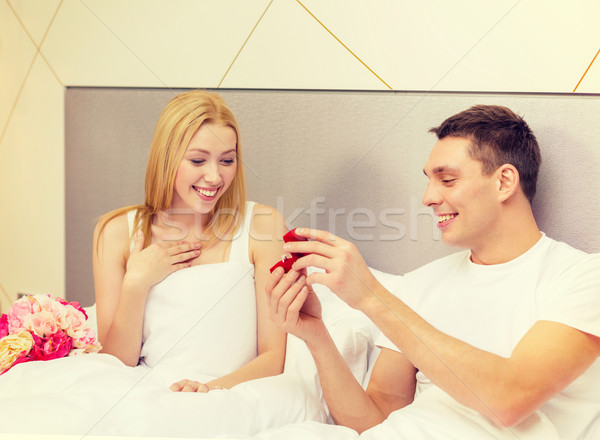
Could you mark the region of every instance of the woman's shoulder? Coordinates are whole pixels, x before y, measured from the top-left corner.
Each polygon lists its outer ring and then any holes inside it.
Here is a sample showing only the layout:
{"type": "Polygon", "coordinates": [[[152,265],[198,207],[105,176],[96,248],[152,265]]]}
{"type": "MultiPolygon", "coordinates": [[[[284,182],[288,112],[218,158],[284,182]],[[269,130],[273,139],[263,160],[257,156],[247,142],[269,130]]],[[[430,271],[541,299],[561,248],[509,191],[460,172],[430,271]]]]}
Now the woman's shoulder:
{"type": "Polygon", "coordinates": [[[249,237],[249,254],[250,260],[254,265],[261,264],[268,266],[281,257],[282,237],[287,231],[283,217],[277,210],[269,206],[260,204],[256,204],[251,214],[252,216],[250,224],[249,237]]]}
{"type": "Polygon", "coordinates": [[[131,210],[123,208],[118,210],[112,211],[102,216],[96,225],[94,232],[94,242],[99,242],[111,244],[121,244],[128,243],[130,238],[130,228],[129,213],[133,211],[131,210]]]}
{"type": "Polygon", "coordinates": [[[253,203],[252,204],[253,208],[252,209],[252,215],[256,216],[257,214],[261,216],[269,215],[271,214],[276,215],[280,215],[280,213],[274,208],[270,206],[255,202],[253,203]]]}
{"type": "Polygon", "coordinates": [[[247,215],[251,215],[250,228],[250,233],[251,237],[266,234],[282,234],[280,235],[275,235],[273,238],[281,236],[286,232],[285,227],[285,222],[282,215],[275,208],[265,205],[256,202],[251,212],[247,215]]]}

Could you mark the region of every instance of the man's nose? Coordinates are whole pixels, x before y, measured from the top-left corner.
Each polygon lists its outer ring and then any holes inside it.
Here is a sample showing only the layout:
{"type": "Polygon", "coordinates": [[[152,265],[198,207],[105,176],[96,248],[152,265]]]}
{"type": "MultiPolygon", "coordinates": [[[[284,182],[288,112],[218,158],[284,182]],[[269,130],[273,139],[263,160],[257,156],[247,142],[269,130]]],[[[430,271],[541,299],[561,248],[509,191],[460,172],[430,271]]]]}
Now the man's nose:
{"type": "Polygon", "coordinates": [[[423,205],[430,207],[433,206],[441,204],[441,198],[435,186],[434,182],[429,181],[422,200],[423,205]]]}

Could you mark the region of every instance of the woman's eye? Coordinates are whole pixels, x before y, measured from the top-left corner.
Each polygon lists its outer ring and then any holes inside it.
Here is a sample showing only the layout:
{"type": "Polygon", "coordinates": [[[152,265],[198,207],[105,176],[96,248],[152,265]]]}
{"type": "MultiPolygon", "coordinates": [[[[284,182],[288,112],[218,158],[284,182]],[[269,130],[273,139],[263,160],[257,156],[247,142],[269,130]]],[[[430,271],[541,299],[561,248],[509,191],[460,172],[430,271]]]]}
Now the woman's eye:
{"type": "Polygon", "coordinates": [[[200,159],[190,159],[191,160],[189,161],[195,165],[200,165],[204,163],[204,160],[200,159]]]}
{"type": "Polygon", "coordinates": [[[224,165],[233,165],[235,162],[235,160],[233,159],[223,159],[222,162],[224,165]]]}

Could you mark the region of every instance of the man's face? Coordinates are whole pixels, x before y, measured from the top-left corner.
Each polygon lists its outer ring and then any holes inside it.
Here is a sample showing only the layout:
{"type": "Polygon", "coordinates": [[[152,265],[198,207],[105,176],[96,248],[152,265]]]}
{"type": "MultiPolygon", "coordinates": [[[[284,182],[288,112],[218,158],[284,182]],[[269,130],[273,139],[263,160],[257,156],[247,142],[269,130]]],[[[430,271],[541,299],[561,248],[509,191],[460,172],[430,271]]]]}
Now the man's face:
{"type": "Polygon", "coordinates": [[[435,144],[425,165],[424,173],[430,179],[422,201],[424,205],[431,207],[438,218],[438,227],[442,233],[442,239],[448,244],[476,251],[486,245],[493,238],[498,227],[500,205],[497,192],[499,183],[494,172],[489,176],[483,176],[481,162],[470,157],[469,152],[470,140],[462,137],[447,137],[440,140],[435,144]]]}

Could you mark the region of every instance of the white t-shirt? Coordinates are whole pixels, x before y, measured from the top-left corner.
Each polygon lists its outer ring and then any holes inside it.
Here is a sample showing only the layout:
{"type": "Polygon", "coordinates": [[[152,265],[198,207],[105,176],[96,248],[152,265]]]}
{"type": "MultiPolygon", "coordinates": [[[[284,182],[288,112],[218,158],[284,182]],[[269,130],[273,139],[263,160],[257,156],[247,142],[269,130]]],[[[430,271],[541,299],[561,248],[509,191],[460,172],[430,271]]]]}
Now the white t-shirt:
{"type": "MultiPolygon", "coordinates": [[[[507,263],[495,265],[480,265],[470,262],[470,251],[463,251],[435,261],[401,277],[393,293],[437,329],[475,347],[508,358],[519,341],[535,322],[542,320],[558,322],[600,337],[600,254],[588,254],[544,236],[526,253],[507,263]]],[[[539,409],[552,422],[562,439],[584,439],[600,433],[600,358],[586,372],[539,409]]],[[[433,385],[420,371],[417,375],[417,395],[433,385]]],[[[389,339],[382,335],[375,341],[378,346],[398,350],[389,339]]]]}

